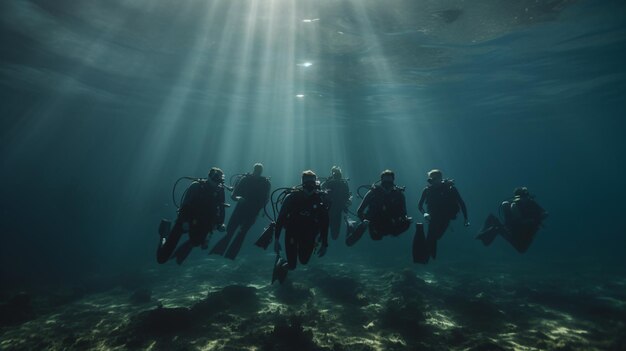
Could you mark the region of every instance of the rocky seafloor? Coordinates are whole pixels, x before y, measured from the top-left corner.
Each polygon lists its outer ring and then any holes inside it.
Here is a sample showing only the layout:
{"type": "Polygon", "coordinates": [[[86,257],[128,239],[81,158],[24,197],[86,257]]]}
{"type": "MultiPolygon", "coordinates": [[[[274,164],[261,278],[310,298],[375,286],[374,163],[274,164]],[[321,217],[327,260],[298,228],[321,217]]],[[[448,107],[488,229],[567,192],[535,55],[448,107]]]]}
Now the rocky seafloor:
{"type": "Polygon", "coordinates": [[[0,307],[0,350],[331,350],[336,351],[403,350],[626,350],[626,275],[591,268],[563,274],[561,270],[497,265],[485,266],[461,262],[422,266],[403,265],[374,268],[364,262],[344,264],[318,260],[291,273],[284,284],[270,284],[272,256],[233,261],[213,257],[191,260],[180,266],[171,264],[125,274],[114,279],[94,277],[92,282],[80,286],[45,288],[24,292],[2,293],[0,307]]]}

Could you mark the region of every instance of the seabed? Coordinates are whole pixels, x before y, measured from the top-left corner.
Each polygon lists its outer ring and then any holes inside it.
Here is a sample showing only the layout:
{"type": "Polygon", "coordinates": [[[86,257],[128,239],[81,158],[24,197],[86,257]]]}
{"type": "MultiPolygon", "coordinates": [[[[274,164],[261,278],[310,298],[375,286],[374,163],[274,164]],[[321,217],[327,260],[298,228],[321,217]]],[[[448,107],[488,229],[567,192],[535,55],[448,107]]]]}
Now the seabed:
{"type": "Polygon", "coordinates": [[[479,266],[464,262],[435,263],[428,266],[409,265],[398,262],[397,266],[374,268],[355,258],[351,264],[326,263],[321,258],[290,273],[286,283],[270,285],[272,257],[268,255],[251,259],[242,258],[235,261],[212,257],[190,260],[180,267],[173,263],[115,277],[95,277],[81,286],[45,288],[23,294],[22,311],[10,306],[9,297],[3,296],[2,310],[19,314],[11,323],[5,315],[0,332],[0,350],[329,350],[338,351],[405,350],[626,350],[626,279],[624,274],[603,272],[592,268],[565,275],[556,267],[542,270],[516,266],[479,266]]]}

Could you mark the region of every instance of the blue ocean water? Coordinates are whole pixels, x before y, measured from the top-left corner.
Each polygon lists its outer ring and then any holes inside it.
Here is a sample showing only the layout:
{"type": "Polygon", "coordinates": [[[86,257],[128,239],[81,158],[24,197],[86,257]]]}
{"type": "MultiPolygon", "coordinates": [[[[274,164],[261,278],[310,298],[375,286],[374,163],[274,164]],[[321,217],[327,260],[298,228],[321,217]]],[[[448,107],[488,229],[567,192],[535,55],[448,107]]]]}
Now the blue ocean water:
{"type": "MultiPolygon", "coordinates": [[[[0,348],[30,348],[31,344],[14,342],[52,314],[92,297],[133,281],[150,287],[154,299],[169,307],[191,307],[189,300],[177,300],[169,278],[184,275],[190,291],[214,291],[226,284],[253,285],[271,275],[272,255],[251,245],[270,219],[259,217],[235,262],[194,250],[185,265],[157,266],[154,257],[159,219],[176,217],[171,188],[180,176],[205,177],[210,167],[219,166],[229,176],[252,171],[254,162],[262,162],[274,188],[299,184],[301,171],[310,169],[325,178],[333,165],[341,166],[354,194],[358,186],[375,182],[383,169],[395,170],[397,184],[404,186],[410,216],[422,221],[416,206],[430,168],[442,169],[446,178],[453,178],[468,207],[471,226],[466,229],[458,218],[440,241],[437,260],[423,266],[412,263],[410,249],[413,232],[375,242],[366,238],[350,249],[341,240],[331,241],[328,254],[289,274],[292,281],[314,289],[327,273],[352,278],[361,286],[397,279],[383,274],[409,274],[425,282],[440,282],[444,291],[472,283],[471,293],[447,298],[440,306],[463,306],[481,293],[503,300],[515,289],[522,300],[506,300],[510,305],[543,303],[558,313],[570,313],[567,307],[595,296],[615,303],[573,313],[574,317],[588,322],[601,315],[614,324],[568,330],[567,336],[508,339],[485,326],[437,341],[415,341],[376,318],[366,336],[347,332],[372,349],[459,348],[481,347],[481,337],[504,349],[618,348],[624,313],[624,206],[626,73],[626,4],[621,1],[526,0],[518,1],[297,1],[108,1],[76,2],[31,0],[0,3],[0,198],[0,262],[1,302],[24,290],[33,298],[34,316],[19,326],[2,326],[0,337],[11,341],[0,348]],[[474,237],[485,218],[519,186],[527,186],[550,215],[527,253],[519,254],[502,239],[485,249],[474,237]],[[48,303],[54,291],[78,288],[85,293],[67,297],[68,303],[48,303]],[[506,275],[503,291],[484,287],[506,275]],[[374,346],[365,340],[386,340],[374,346]],[[594,293],[593,286],[608,289],[594,293]]],[[[313,331],[316,347],[330,347],[339,340],[318,336],[330,324],[305,318],[304,329],[313,331]]],[[[121,347],[106,337],[94,336],[84,347],[121,347]]],[[[210,347],[243,349],[258,342],[239,339],[236,343],[221,342],[210,347]]],[[[533,319],[533,311],[523,318],[500,304],[494,309],[506,312],[506,321],[533,319]]],[[[368,325],[372,303],[358,310],[364,319],[343,324],[368,325]]],[[[314,310],[329,308],[322,287],[322,300],[307,300],[314,310]]],[[[520,323],[512,334],[521,335],[536,327],[520,323]]],[[[273,290],[266,286],[257,293],[272,301],[273,290]]],[[[119,290],[101,305],[113,306],[119,290]]],[[[72,341],[51,348],[82,347],[72,341]]],[[[193,345],[194,336],[186,336],[180,345],[193,345]]],[[[459,316],[453,325],[472,324],[459,316]]],[[[380,299],[393,299],[393,292],[385,291],[380,299]]],[[[163,348],[162,339],[150,336],[163,348]]],[[[481,314],[468,307],[467,314],[481,314]]]]}

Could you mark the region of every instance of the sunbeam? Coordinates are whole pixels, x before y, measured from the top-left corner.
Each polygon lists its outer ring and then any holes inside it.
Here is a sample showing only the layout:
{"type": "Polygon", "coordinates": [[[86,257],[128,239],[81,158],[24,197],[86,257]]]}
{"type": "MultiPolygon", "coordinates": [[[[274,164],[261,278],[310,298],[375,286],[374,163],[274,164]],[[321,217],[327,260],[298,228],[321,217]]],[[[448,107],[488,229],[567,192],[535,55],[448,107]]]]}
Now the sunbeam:
{"type": "Polygon", "coordinates": [[[9,0],[0,2],[0,270],[0,350],[358,350],[449,349],[590,350],[623,349],[626,272],[623,251],[626,241],[621,224],[626,172],[624,126],[626,99],[626,2],[583,0],[184,0],[9,0]]]}

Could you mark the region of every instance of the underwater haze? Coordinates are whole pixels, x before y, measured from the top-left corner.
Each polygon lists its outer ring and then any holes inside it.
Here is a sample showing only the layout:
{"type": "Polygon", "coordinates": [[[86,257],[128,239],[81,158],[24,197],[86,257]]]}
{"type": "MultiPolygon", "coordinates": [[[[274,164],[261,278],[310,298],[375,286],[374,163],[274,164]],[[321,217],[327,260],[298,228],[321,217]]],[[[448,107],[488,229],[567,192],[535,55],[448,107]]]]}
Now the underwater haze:
{"type": "MultiPolygon", "coordinates": [[[[109,0],[75,1],[18,0],[0,1],[0,349],[5,350],[506,350],[626,350],[626,185],[626,2],[618,0],[383,0],[109,0]],[[416,223],[424,221],[417,205],[431,168],[453,180],[468,208],[470,227],[458,216],[438,243],[437,257],[426,265],[413,263],[411,248],[415,229],[375,242],[366,234],[355,246],[345,246],[345,224],[338,240],[330,240],[327,254],[289,272],[286,283],[271,282],[275,253],[252,245],[272,219],[263,212],[247,235],[240,253],[234,261],[196,248],[183,264],[156,264],[159,220],[176,218],[176,205],[189,182],[174,183],[181,177],[205,178],[211,166],[223,169],[228,184],[233,175],[249,172],[260,161],[273,189],[298,185],[305,169],[327,178],[335,164],[341,167],[352,192],[352,213],[360,203],[357,188],[375,183],[384,169],[394,170],[396,185],[404,186],[408,213],[416,223]],[[488,248],[475,238],[486,218],[520,186],[526,186],[549,215],[527,252],[521,254],[500,237],[488,248]]],[[[226,222],[236,206],[227,190],[226,222]]],[[[225,234],[215,231],[210,237],[210,248],[225,234]]]]}

